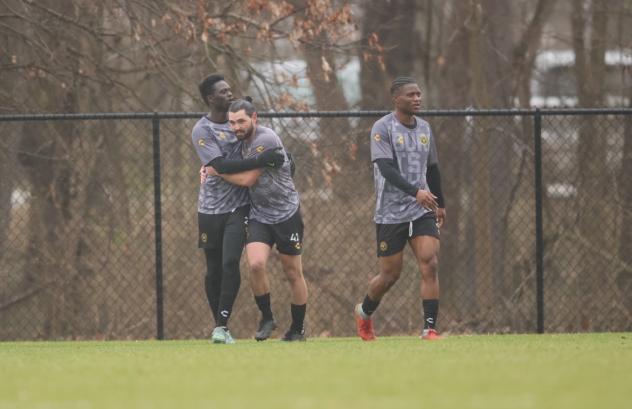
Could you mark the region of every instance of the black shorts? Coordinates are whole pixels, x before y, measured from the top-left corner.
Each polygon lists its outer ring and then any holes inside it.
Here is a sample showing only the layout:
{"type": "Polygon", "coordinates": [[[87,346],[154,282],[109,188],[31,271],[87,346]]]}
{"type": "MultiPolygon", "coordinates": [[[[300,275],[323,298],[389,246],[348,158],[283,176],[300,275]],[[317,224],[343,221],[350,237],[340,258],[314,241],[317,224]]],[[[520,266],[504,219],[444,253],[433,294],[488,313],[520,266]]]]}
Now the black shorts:
{"type": "Polygon", "coordinates": [[[266,243],[271,247],[275,244],[279,253],[287,255],[298,255],[302,254],[304,228],[299,209],[287,220],[277,224],[266,224],[253,220],[249,220],[247,231],[247,236],[246,243],[259,242],[266,243]]]}
{"type": "Polygon", "coordinates": [[[408,240],[416,236],[432,236],[439,239],[440,235],[439,229],[436,223],[436,216],[434,212],[429,212],[412,222],[412,227],[410,222],[395,224],[376,224],[377,248],[377,257],[389,256],[401,252],[404,248],[408,240]]]}
{"type": "Polygon", "coordinates": [[[249,205],[245,205],[229,213],[217,214],[208,214],[198,213],[198,225],[199,229],[198,240],[198,247],[208,249],[222,248],[224,242],[224,238],[227,231],[231,233],[231,236],[235,236],[237,243],[241,232],[241,243],[243,244],[246,232],[246,226],[248,221],[249,205]]]}

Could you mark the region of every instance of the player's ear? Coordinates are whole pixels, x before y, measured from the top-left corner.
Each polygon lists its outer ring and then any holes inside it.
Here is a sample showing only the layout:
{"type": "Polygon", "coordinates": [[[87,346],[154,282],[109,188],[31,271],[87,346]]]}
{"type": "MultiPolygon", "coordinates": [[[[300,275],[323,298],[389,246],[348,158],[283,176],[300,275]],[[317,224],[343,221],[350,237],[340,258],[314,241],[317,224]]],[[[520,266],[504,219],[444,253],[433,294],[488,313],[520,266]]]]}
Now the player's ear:
{"type": "Polygon", "coordinates": [[[252,118],[253,123],[255,123],[257,119],[257,112],[255,111],[254,113],[253,111],[252,118]]]}

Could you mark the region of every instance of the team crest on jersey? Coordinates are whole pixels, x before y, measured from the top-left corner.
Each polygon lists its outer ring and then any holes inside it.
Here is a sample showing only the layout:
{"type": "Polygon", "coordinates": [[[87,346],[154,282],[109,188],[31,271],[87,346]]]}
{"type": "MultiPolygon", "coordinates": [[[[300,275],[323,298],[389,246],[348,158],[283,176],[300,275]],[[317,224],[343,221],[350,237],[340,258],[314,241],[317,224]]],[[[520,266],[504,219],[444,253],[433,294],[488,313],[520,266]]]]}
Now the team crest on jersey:
{"type": "Polygon", "coordinates": [[[420,137],[420,141],[423,145],[427,145],[429,141],[429,140],[428,136],[424,134],[420,134],[419,139],[420,137]]]}
{"type": "Polygon", "coordinates": [[[399,145],[403,145],[404,143],[404,136],[402,134],[398,134],[398,137],[397,142],[399,145]]]}
{"type": "Polygon", "coordinates": [[[263,152],[265,148],[263,147],[265,146],[259,145],[261,146],[257,146],[255,150],[256,150],[257,153],[259,153],[263,152]]]}
{"type": "Polygon", "coordinates": [[[208,241],[208,237],[206,233],[202,233],[200,237],[200,238],[203,243],[207,243],[208,241]]]}
{"type": "Polygon", "coordinates": [[[385,251],[388,249],[388,246],[386,242],[385,241],[381,241],[379,245],[380,251],[384,252],[385,251]]]}
{"type": "Polygon", "coordinates": [[[204,146],[205,144],[205,143],[203,139],[199,139],[197,143],[199,144],[197,145],[204,146]]]}
{"type": "Polygon", "coordinates": [[[374,137],[373,137],[376,142],[377,142],[381,141],[381,137],[380,134],[375,134],[374,137]]]}
{"type": "Polygon", "coordinates": [[[226,140],[226,137],[225,133],[220,131],[219,134],[219,138],[223,140],[226,140]]]}

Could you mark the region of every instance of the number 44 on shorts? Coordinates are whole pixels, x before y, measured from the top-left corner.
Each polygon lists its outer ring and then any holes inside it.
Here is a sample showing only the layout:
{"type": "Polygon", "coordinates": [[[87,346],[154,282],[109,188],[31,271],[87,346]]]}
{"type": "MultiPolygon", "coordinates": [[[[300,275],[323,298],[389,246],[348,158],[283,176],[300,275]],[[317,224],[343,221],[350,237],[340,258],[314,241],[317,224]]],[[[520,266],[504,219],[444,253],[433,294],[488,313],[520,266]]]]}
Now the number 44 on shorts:
{"type": "Polygon", "coordinates": [[[290,241],[294,242],[298,242],[300,241],[299,238],[299,234],[297,233],[292,233],[290,236],[290,241]]]}

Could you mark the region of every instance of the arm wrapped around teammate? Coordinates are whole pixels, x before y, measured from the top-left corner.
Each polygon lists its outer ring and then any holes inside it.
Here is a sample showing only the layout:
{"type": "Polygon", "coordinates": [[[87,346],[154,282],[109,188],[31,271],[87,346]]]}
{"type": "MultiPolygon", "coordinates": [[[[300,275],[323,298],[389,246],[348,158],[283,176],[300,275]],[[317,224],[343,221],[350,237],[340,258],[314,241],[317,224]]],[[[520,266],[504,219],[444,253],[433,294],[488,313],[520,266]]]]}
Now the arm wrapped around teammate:
{"type": "Polygon", "coordinates": [[[255,158],[259,161],[260,167],[264,167],[279,168],[284,164],[285,160],[285,156],[282,151],[283,147],[274,147],[276,148],[269,149],[263,152],[255,158]]]}
{"type": "Polygon", "coordinates": [[[267,150],[254,158],[240,159],[229,159],[225,157],[219,157],[214,159],[206,165],[212,166],[219,174],[233,174],[264,167],[279,168],[284,162],[285,158],[283,154],[280,150],[281,148],[267,150]]]}

